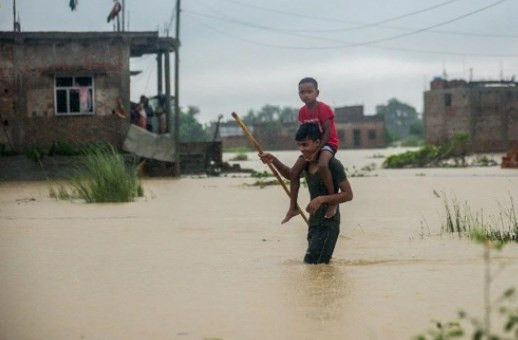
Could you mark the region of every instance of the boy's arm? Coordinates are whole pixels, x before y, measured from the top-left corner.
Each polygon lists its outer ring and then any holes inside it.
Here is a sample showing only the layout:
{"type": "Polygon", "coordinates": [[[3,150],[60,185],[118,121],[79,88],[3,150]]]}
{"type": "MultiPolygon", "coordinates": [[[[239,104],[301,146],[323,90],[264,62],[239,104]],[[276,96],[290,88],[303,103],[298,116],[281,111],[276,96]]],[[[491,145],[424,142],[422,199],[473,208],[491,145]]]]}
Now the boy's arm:
{"type": "Polygon", "coordinates": [[[259,154],[259,157],[263,163],[266,163],[273,164],[275,167],[283,177],[289,180],[291,177],[291,168],[284,164],[280,161],[274,156],[272,154],[263,152],[259,154]]]}
{"type": "Polygon", "coordinates": [[[319,196],[315,198],[310,202],[306,208],[307,212],[313,215],[319,208],[323,204],[335,204],[335,205],[349,201],[353,200],[353,194],[351,186],[348,180],[346,179],[339,184],[340,192],[335,194],[319,196]]]}

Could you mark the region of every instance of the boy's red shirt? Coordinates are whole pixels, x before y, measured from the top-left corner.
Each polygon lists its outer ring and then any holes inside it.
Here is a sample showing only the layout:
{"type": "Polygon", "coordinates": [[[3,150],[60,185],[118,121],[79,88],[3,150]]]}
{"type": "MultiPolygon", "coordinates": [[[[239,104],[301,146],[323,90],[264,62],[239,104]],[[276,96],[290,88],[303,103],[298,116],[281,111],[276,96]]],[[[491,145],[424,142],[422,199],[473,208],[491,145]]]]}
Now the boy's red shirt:
{"type": "Polygon", "coordinates": [[[323,124],[326,120],[330,120],[331,124],[330,131],[330,137],[327,143],[334,147],[338,150],[338,137],[337,135],[333,111],[330,106],[322,102],[317,102],[316,107],[310,111],[306,105],[300,108],[298,118],[300,124],[307,123],[315,123],[319,125],[321,131],[323,132],[323,124]]]}

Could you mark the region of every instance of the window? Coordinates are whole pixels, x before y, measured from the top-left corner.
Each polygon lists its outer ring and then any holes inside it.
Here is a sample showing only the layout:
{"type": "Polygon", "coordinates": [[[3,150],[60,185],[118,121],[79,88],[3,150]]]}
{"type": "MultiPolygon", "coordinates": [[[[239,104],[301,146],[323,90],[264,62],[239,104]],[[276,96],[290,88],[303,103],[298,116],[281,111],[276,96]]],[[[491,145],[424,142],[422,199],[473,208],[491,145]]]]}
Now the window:
{"type": "Polygon", "coordinates": [[[354,129],[353,132],[353,145],[354,147],[358,147],[361,146],[361,133],[359,129],[354,129]]]}
{"type": "Polygon", "coordinates": [[[446,107],[450,107],[452,103],[452,97],[450,93],[446,93],[444,96],[444,103],[446,107]]]}
{"type": "Polygon", "coordinates": [[[338,137],[339,141],[346,143],[345,142],[345,130],[338,130],[337,133],[338,133],[338,137]]]}
{"type": "Polygon", "coordinates": [[[55,77],[55,107],[56,115],[69,115],[94,114],[93,77],[89,76],[81,76],[77,77],[55,77]]]}
{"type": "Polygon", "coordinates": [[[371,140],[375,140],[376,138],[376,130],[371,129],[369,130],[368,131],[368,138],[371,140]]]}

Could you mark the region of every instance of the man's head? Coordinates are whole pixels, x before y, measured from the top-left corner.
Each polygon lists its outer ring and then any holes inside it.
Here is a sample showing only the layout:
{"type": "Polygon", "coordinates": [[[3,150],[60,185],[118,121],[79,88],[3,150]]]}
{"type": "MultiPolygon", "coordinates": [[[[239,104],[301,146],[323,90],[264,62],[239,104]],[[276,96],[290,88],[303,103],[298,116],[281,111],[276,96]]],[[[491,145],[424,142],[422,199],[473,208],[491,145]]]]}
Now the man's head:
{"type": "Polygon", "coordinates": [[[318,85],[317,81],[313,78],[309,77],[306,77],[299,81],[299,86],[298,84],[299,92],[299,96],[302,101],[306,104],[311,104],[315,102],[319,94],[318,85]]]}
{"type": "Polygon", "coordinates": [[[303,155],[304,158],[309,161],[311,156],[319,149],[322,136],[322,133],[318,125],[313,123],[305,123],[300,125],[300,126],[296,133],[295,138],[297,142],[299,150],[303,155]]]}

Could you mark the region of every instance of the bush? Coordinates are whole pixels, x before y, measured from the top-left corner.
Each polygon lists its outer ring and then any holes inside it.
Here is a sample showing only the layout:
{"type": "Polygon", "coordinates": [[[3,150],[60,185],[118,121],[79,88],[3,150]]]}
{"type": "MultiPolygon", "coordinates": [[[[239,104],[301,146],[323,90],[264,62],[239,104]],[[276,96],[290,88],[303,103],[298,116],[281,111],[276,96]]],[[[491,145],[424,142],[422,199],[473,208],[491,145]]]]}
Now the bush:
{"type": "Polygon", "coordinates": [[[75,169],[75,173],[72,179],[72,185],[78,197],[89,203],[110,202],[128,202],[132,201],[138,196],[143,196],[143,191],[141,186],[136,171],[135,163],[127,167],[121,154],[116,153],[112,147],[104,147],[97,149],[91,153],[86,155],[84,161],[75,169]]]}
{"type": "Polygon", "coordinates": [[[432,145],[427,145],[415,151],[408,151],[401,154],[394,155],[387,157],[383,164],[383,168],[392,168],[415,167],[423,167],[436,160],[439,154],[439,147],[432,145]]]}
{"type": "Polygon", "coordinates": [[[408,151],[404,153],[390,156],[384,161],[383,166],[385,168],[421,167],[432,166],[452,166],[444,162],[453,159],[454,163],[454,166],[466,166],[465,155],[466,157],[469,140],[469,136],[463,134],[453,135],[455,136],[438,146],[432,145],[426,145],[415,151],[408,151]]]}
{"type": "Polygon", "coordinates": [[[414,137],[416,136],[411,136],[401,141],[400,145],[404,147],[419,147],[424,145],[424,141],[422,138],[414,137]]]}
{"type": "Polygon", "coordinates": [[[248,158],[247,154],[241,153],[238,154],[234,157],[229,160],[231,161],[247,161],[248,159],[248,158]]]}
{"type": "Polygon", "coordinates": [[[225,147],[224,152],[235,153],[244,153],[252,151],[247,147],[245,146],[238,146],[236,147],[232,147],[226,148],[225,147]]]}

